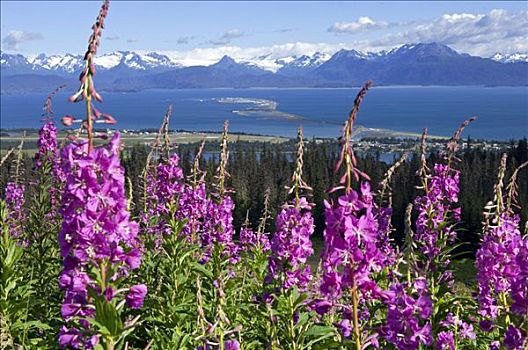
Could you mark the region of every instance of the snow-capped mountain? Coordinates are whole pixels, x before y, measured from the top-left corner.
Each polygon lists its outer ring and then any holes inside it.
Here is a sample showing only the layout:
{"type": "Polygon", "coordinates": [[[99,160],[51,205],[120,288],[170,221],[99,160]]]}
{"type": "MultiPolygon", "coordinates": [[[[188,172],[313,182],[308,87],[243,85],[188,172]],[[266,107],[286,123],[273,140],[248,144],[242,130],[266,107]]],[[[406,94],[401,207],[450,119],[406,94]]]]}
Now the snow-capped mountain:
{"type": "Polygon", "coordinates": [[[167,69],[180,68],[181,65],[171,60],[168,56],[154,52],[141,53],[125,51],[117,51],[105,55],[99,56],[95,58],[95,64],[106,69],[110,69],[122,65],[132,69],[141,70],[158,69],[163,68],[167,69]]]}
{"type": "Polygon", "coordinates": [[[317,67],[333,56],[329,53],[319,52],[315,52],[311,54],[296,55],[280,57],[276,55],[269,54],[240,59],[239,62],[248,66],[252,66],[275,73],[279,72],[284,73],[288,72],[291,70],[309,70],[317,67]]]}
{"type": "Polygon", "coordinates": [[[314,68],[320,65],[330,59],[331,55],[327,53],[316,52],[312,55],[292,56],[286,58],[282,58],[277,60],[276,61],[284,66],[307,67],[314,68]]]}
{"type": "Polygon", "coordinates": [[[331,59],[327,61],[313,72],[318,76],[326,81],[324,86],[336,86],[340,83],[349,85],[354,83],[358,85],[367,80],[372,80],[378,84],[397,85],[527,85],[528,64],[501,64],[489,59],[458,52],[445,45],[437,43],[418,43],[404,45],[386,52],[375,54],[362,53],[355,50],[342,50],[333,55],[331,59]]]}
{"type": "MultiPolygon", "coordinates": [[[[76,74],[82,70],[84,66],[83,56],[70,54],[58,55],[48,55],[44,54],[26,57],[22,55],[1,53],[1,68],[10,70],[17,68],[15,74],[30,72],[47,72],[62,75],[76,74]]],[[[117,51],[94,57],[94,62],[97,69],[108,70],[116,68],[127,68],[138,71],[159,71],[180,68],[187,66],[184,61],[156,52],[141,52],[117,51]]],[[[282,69],[286,71],[316,68],[331,57],[330,53],[316,52],[310,55],[287,56],[278,58],[271,55],[265,55],[237,60],[236,64],[242,64],[246,66],[261,69],[275,73],[282,69]]]]}
{"type": "Polygon", "coordinates": [[[8,54],[0,53],[0,66],[3,72],[5,70],[13,74],[24,74],[33,72],[37,69],[34,65],[30,63],[26,57],[20,54],[8,54]]]}
{"type": "Polygon", "coordinates": [[[224,55],[218,62],[213,64],[209,66],[210,68],[229,73],[244,74],[260,74],[265,73],[265,70],[258,65],[251,62],[237,62],[232,58],[226,55],[224,55]]]}
{"type": "Polygon", "coordinates": [[[315,52],[315,53],[311,55],[307,55],[293,56],[282,58],[275,60],[276,64],[280,66],[279,72],[283,74],[295,74],[301,71],[307,72],[314,69],[318,67],[325,62],[329,60],[332,56],[331,54],[319,52],[315,52]]]}
{"type": "MultiPolygon", "coordinates": [[[[342,59],[351,60],[369,60],[378,57],[380,57],[380,54],[378,54],[370,52],[362,52],[354,49],[350,50],[345,49],[341,49],[332,56],[331,57],[332,59],[337,60],[344,60],[342,59]]],[[[385,52],[382,53],[385,54],[385,52]]]]}
{"type": "MultiPolygon", "coordinates": [[[[438,43],[420,43],[403,45],[388,51],[370,52],[343,49],[334,53],[326,52],[309,52],[305,54],[281,56],[274,52],[253,57],[227,56],[217,57],[215,63],[209,58],[199,65],[196,60],[172,53],[118,51],[98,56],[94,60],[97,69],[105,72],[98,77],[98,82],[107,88],[118,91],[128,91],[152,88],[273,87],[342,87],[357,86],[370,79],[380,85],[497,85],[528,86],[528,60],[526,54],[503,55],[498,54],[491,58],[484,58],[457,52],[449,47],[438,43]]],[[[40,55],[28,58],[18,54],[1,53],[2,91],[32,91],[41,86],[44,91],[50,90],[59,80],[74,81],[85,63],[80,56],[68,55],[40,55]],[[44,84],[45,76],[54,83],[44,84]],[[42,82],[37,86],[36,81],[42,82]]]]}
{"type": "Polygon", "coordinates": [[[415,43],[411,44],[406,44],[383,53],[378,56],[382,58],[399,59],[418,59],[428,57],[434,57],[453,58],[463,56],[468,56],[470,55],[459,53],[456,51],[445,45],[437,43],[415,43]]]}
{"type": "Polygon", "coordinates": [[[40,54],[37,56],[28,58],[27,60],[29,64],[33,65],[36,69],[40,69],[47,70],[51,72],[60,73],[72,74],[77,72],[81,70],[84,65],[83,62],[83,57],[79,55],[75,56],[70,54],[60,55],[52,55],[48,56],[45,54],[40,54]]]}
{"type": "Polygon", "coordinates": [[[528,53],[523,53],[505,54],[497,53],[490,57],[493,61],[497,61],[503,63],[527,62],[528,62],[528,53]]]}
{"type": "MultiPolygon", "coordinates": [[[[6,69],[7,73],[12,74],[29,73],[34,72],[51,73],[59,75],[67,75],[79,73],[83,68],[85,64],[82,55],[74,55],[70,54],[60,55],[51,55],[41,54],[27,58],[18,54],[13,54],[1,53],[1,57],[0,62],[2,70],[6,69]]],[[[168,56],[154,52],[141,53],[125,51],[118,51],[110,53],[104,54],[100,56],[96,56],[94,62],[97,69],[108,70],[116,68],[128,69],[138,71],[154,71],[156,72],[171,69],[180,68],[181,65],[171,60],[168,56]]]]}
{"type": "MultiPolygon", "coordinates": [[[[347,61],[362,60],[371,61],[391,59],[403,59],[435,56],[454,57],[462,55],[447,46],[436,43],[422,44],[405,44],[388,51],[370,52],[342,49],[334,53],[326,52],[316,52],[308,54],[279,57],[275,54],[269,54],[252,57],[236,59],[236,63],[265,70],[274,73],[281,73],[287,75],[310,71],[329,61],[347,61]]],[[[18,54],[10,54],[1,52],[0,65],[5,74],[48,73],[62,75],[77,74],[84,66],[83,56],[70,54],[58,55],[49,55],[43,54],[28,57],[18,54]]],[[[154,52],[115,51],[95,57],[95,65],[100,70],[109,70],[117,68],[139,72],[159,72],[189,66],[185,61],[162,53],[154,52]]],[[[528,62],[528,53],[505,54],[497,53],[489,59],[503,63],[528,62]]]]}

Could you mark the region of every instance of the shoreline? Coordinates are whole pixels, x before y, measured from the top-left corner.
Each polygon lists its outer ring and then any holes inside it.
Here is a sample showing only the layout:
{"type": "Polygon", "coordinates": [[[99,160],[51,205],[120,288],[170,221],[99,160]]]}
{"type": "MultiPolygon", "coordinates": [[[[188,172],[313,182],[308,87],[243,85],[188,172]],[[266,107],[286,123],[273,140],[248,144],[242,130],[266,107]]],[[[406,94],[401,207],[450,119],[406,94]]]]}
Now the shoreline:
{"type": "MultiPolygon", "coordinates": [[[[367,140],[387,141],[416,141],[421,138],[421,134],[387,129],[375,128],[369,128],[362,125],[357,125],[354,131],[353,142],[359,142],[367,140]]],[[[199,130],[169,129],[169,135],[175,143],[199,143],[203,139],[210,142],[218,141],[222,135],[222,131],[212,130],[199,130]]],[[[5,149],[1,144],[5,142],[10,143],[15,142],[19,142],[23,139],[27,142],[36,142],[38,138],[38,128],[0,128],[0,148],[5,149]],[[22,136],[25,131],[27,136],[22,136]]],[[[229,132],[230,138],[229,142],[243,141],[254,142],[289,142],[297,138],[281,135],[265,134],[238,132],[229,132]]],[[[106,129],[111,132],[119,131],[122,135],[122,139],[130,141],[151,141],[155,139],[158,133],[158,129],[151,128],[139,129],[132,129],[125,128],[121,129],[106,129]]],[[[499,144],[509,144],[512,140],[516,142],[526,138],[526,137],[509,140],[499,140],[472,138],[472,142],[478,143],[499,144]]],[[[447,136],[433,135],[427,135],[429,142],[446,142],[451,138],[447,136]]],[[[327,141],[337,141],[338,135],[335,137],[305,137],[306,140],[327,141]]],[[[73,131],[73,129],[58,129],[58,138],[66,136],[68,130],[73,131]]],[[[105,129],[98,129],[101,131],[105,131],[105,129]]]]}
{"type": "MultiPolygon", "coordinates": [[[[296,87],[275,87],[271,86],[267,87],[254,86],[256,87],[207,87],[185,88],[176,88],[172,87],[164,88],[155,88],[133,89],[129,90],[100,88],[101,92],[107,93],[124,94],[130,94],[148,91],[152,92],[161,91],[190,91],[203,90],[226,91],[248,91],[271,90],[357,90],[361,88],[361,86],[350,86],[344,87],[342,86],[328,87],[323,86],[319,87],[315,86],[307,87],[300,86],[296,87]]],[[[372,87],[377,89],[412,88],[481,88],[488,89],[499,88],[528,89],[528,84],[524,85],[413,85],[415,84],[407,85],[396,84],[394,85],[375,85],[372,87]]],[[[15,96],[38,95],[46,95],[50,92],[42,90],[43,91],[1,91],[0,96],[15,96]]]]}

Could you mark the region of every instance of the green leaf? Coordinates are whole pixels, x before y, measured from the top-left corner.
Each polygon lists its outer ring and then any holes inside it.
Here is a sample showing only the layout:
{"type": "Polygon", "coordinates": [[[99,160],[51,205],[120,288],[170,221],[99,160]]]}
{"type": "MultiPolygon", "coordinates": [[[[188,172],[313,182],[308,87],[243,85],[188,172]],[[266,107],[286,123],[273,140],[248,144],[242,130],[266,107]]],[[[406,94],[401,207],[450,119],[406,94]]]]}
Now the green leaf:
{"type": "Polygon", "coordinates": [[[215,279],[214,278],[212,271],[208,270],[205,266],[199,263],[195,262],[194,262],[191,264],[194,271],[200,273],[211,280],[215,279]]]}

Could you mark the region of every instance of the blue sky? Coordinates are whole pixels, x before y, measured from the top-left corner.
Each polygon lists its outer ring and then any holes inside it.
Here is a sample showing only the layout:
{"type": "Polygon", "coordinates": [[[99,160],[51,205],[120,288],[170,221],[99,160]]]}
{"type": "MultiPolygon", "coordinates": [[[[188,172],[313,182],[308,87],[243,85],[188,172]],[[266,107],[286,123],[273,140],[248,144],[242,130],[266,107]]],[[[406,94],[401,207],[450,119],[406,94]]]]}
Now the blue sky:
{"type": "MultiPolygon", "coordinates": [[[[190,55],[217,56],[224,53],[244,55],[256,54],[272,47],[275,51],[283,53],[318,50],[332,52],[342,47],[376,51],[389,48],[409,42],[428,41],[442,42],[460,51],[486,56],[498,51],[508,53],[528,51],[528,7],[526,1],[510,2],[501,1],[439,2],[283,2],[170,2],[115,1],[111,3],[101,48],[102,53],[118,50],[139,50],[171,52],[175,55],[190,55]]],[[[2,50],[7,52],[60,54],[68,52],[78,54],[84,51],[91,26],[98,12],[101,2],[0,1],[2,50]]]]}

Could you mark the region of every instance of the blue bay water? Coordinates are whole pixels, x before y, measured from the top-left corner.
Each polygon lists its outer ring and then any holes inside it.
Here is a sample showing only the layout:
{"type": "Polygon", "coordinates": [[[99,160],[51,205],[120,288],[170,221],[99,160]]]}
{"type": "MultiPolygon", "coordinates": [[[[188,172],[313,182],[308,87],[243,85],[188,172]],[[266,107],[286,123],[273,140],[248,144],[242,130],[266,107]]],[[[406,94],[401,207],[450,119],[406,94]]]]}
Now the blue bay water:
{"type": "MultiPolygon", "coordinates": [[[[348,114],[358,89],[191,89],[187,90],[151,90],[129,93],[104,93],[104,103],[96,106],[102,111],[112,114],[118,121],[117,127],[124,129],[157,128],[169,104],[173,105],[172,129],[199,130],[221,130],[223,120],[230,120],[230,131],[272,135],[295,136],[297,126],[302,125],[307,137],[334,137],[339,135],[341,126],[348,114]],[[248,116],[241,116],[231,111],[255,108],[251,103],[221,104],[214,100],[226,97],[274,100],[278,105],[276,110],[281,112],[280,116],[256,112],[248,116]],[[299,116],[303,119],[284,119],[288,115],[299,116]]],[[[528,87],[374,87],[367,95],[361,107],[357,123],[367,127],[419,133],[426,126],[433,135],[450,136],[463,120],[476,114],[480,118],[468,128],[465,134],[475,138],[495,139],[499,140],[516,139],[528,136],[528,87]]],[[[1,128],[37,128],[46,94],[1,95],[1,128]]],[[[66,115],[83,116],[83,105],[67,103],[68,93],[64,92],[56,96],[52,104],[56,117],[66,115]]]]}

